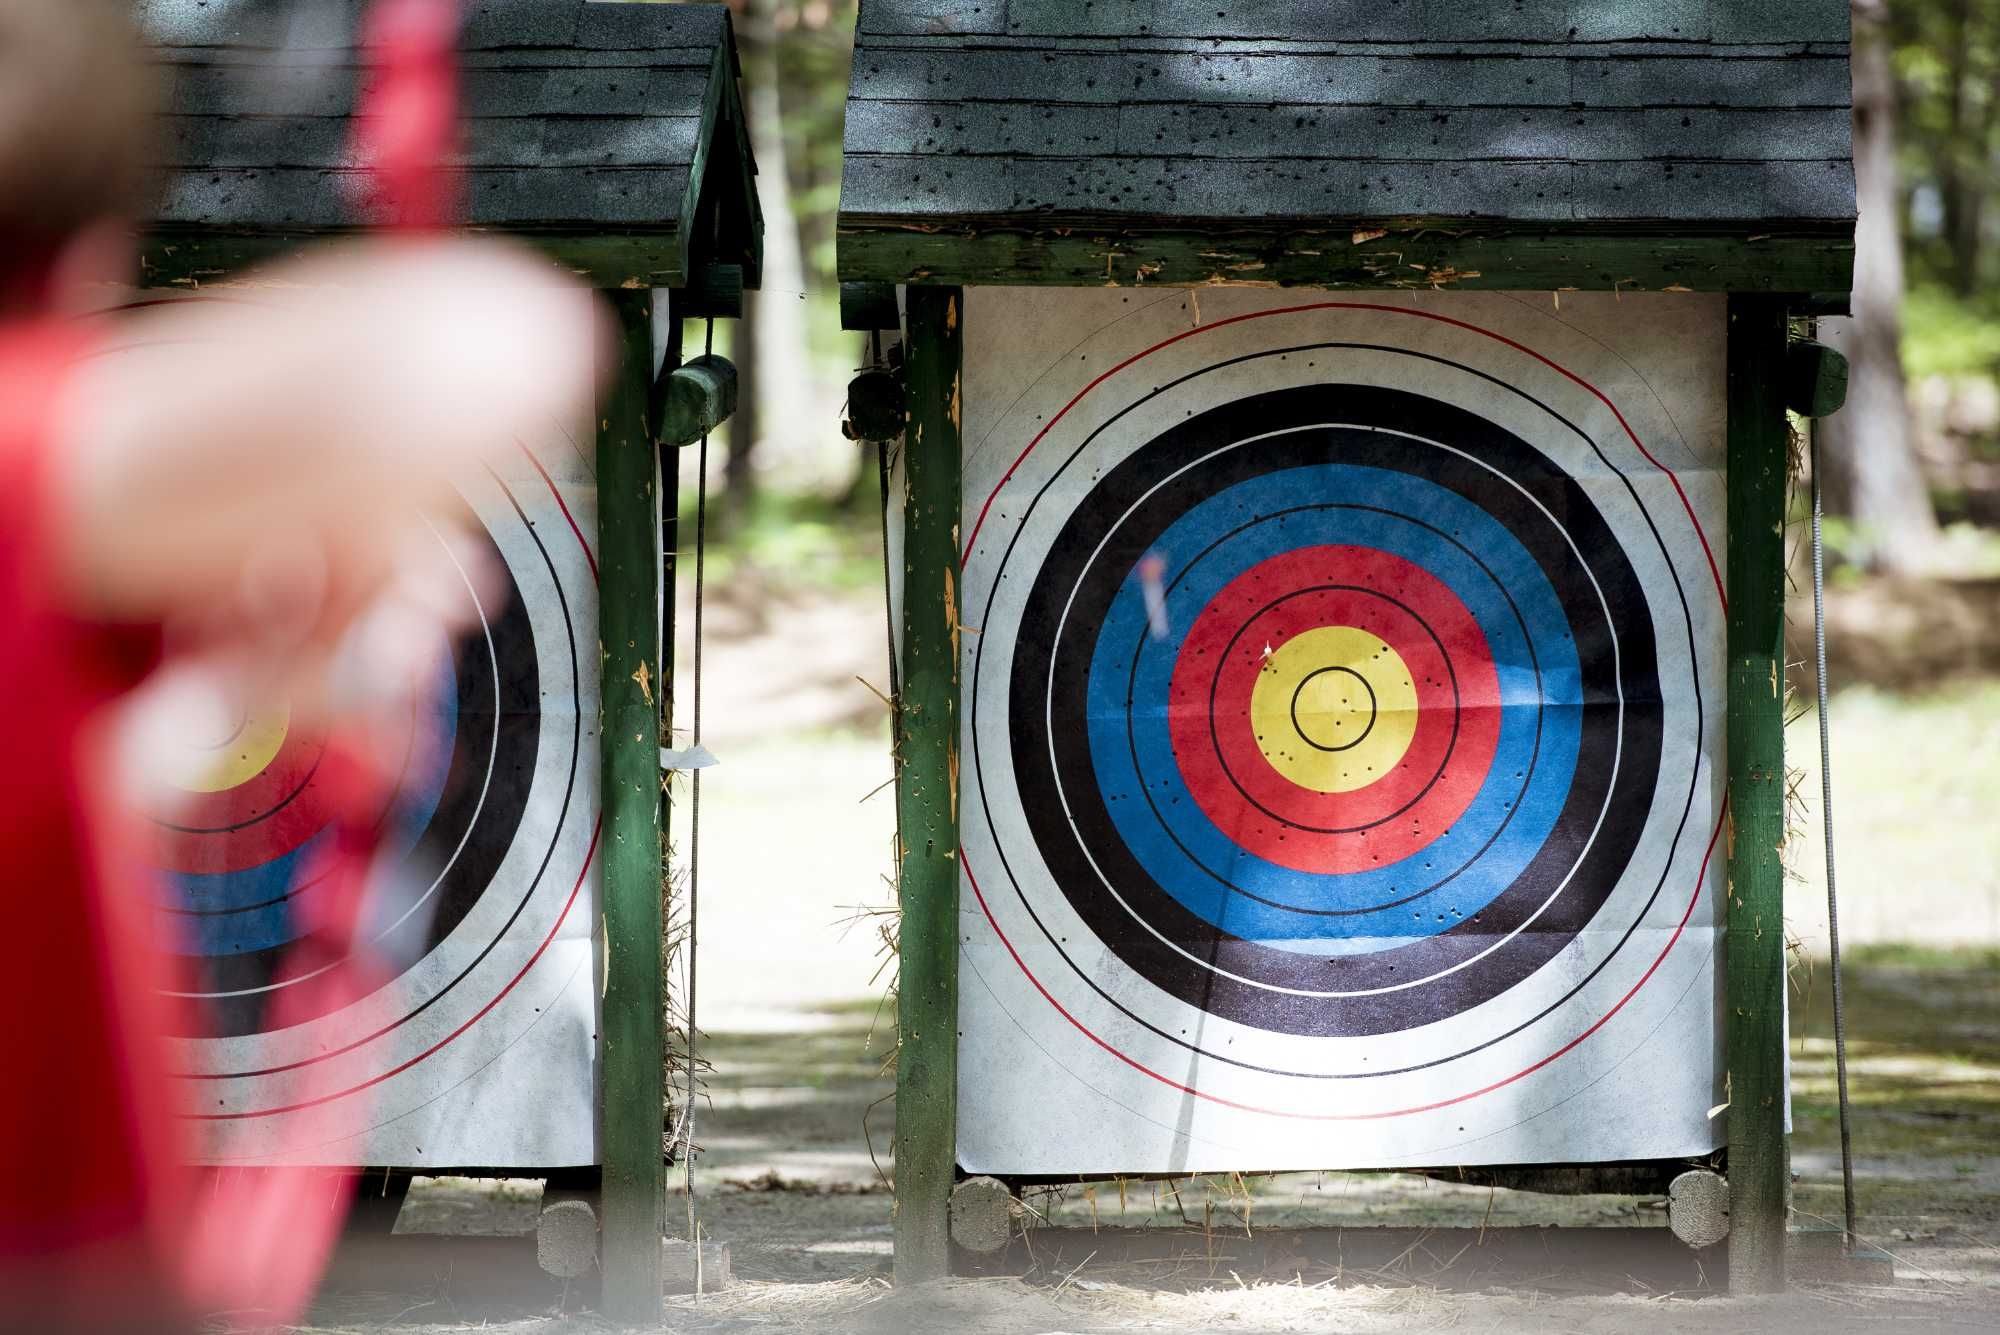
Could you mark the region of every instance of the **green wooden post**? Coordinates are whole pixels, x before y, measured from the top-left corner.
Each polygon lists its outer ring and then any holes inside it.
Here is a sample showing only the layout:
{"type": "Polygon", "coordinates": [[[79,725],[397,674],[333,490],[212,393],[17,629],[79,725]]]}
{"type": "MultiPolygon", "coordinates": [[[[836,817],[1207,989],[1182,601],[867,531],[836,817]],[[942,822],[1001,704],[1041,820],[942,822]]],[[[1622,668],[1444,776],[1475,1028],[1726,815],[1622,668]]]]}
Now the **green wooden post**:
{"type": "Polygon", "coordinates": [[[1728,844],[1726,965],[1731,1289],[1743,1293],[1783,1289],[1790,1171],[1785,1130],[1785,976],[1781,847],[1784,839],[1783,654],[1784,575],[1783,528],[1787,480],[1788,428],[1783,405],[1787,325],[1783,298],[1732,295],[1728,309],[1727,387],[1728,497],[1727,761],[1731,825],[1728,844]]]}
{"type": "Polygon", "coordinates": [[[620,333],[618,367],[600,408],[597,453],[602,729],[602,930],[608,944],[601,1021],[603,1207],[601,1247],[603,1312],[618,1321],[655,1326],[660,1320],[665,1169],[663,1155],[661,831],[662,811],[658,740],[660,540],[656,457],[647,422],[653,340],[650,292],[624,289],[610,294],[620,333]]]}
{"type": "Polygon", "coordinates": [[[899,1039],[895,1142],[895,1280],[902,1284],[940,1277],[949,1271],[948,1208],[955,1163],[958,960],[959,537],[961,510],[961,292],[955,288],[910,287],[907,299],[908,412],[903,455],[905,479],[901,690],[898,704],[900,869],[899,1039]]]}

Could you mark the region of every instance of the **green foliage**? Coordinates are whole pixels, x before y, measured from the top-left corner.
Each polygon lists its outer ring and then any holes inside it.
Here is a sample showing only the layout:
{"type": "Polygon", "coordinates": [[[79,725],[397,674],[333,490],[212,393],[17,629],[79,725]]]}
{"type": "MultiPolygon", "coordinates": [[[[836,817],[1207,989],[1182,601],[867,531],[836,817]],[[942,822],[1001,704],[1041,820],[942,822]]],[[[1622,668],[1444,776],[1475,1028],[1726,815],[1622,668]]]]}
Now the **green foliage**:
{"type": "MultiPolygon", "coordinates": [[[[871,485],[866,507],[850,506],[811,493],[763,488],[754,490],[741,511],[731,515],[725,526],[712,508],[710,516],[712,544],[706,558],[706,578],[718,586],[751,577],[766,586],[787,591],[880,591],[882,578],[880,530],[871,485]]],[[[695,532],[692,488],[681,489],[681,533],[686,536],[695,532]]]]}
{"type": "Polygon", "coordinates": [[[756,0],[770,12],[793,209],[799,223],[810,287],[830,286],[835,270],[834,226],[840,189],[844,118],[856,17],[856,0],[756,0]]]}
{"type": "Polygon", "coordinates": [[[1970,294],[1994,285],[2000,276],[2000,245],[1993,244],[2000,191],[2000,5],[1990,0],[1888,0],[1888,34],[1898,86],[1898,133],[1906,209],[1906,258],[1913,282],[1970,294]]]}
{"type": "Polygon", "coordinates": [[[2000,371],[2000,311],[1991,300],[1963,299],[1932,283],[1915,287],[1907,293],[1903,313],[1903,358],[1907,375],[1914,380],[1934,375],[1967,375],[2000,371]]]}

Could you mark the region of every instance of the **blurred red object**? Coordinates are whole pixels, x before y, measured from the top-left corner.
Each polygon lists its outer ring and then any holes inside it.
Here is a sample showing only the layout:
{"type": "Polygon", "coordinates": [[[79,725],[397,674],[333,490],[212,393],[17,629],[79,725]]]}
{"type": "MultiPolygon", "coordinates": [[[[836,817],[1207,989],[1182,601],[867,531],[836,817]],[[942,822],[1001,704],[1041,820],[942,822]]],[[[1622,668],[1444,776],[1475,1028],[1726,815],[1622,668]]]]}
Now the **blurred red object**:
{"type": "MultiPolygon", "coordinates": [[[[196,1150],[169,1064],[168,1035],[193,1031],[172,998],[179,980],[133,869],[141,865],[124,819],[109,800],[101,722],[106,708],[150,673],[160,653],[158,627],[93,625],[66,610],[47,477],[61,391],[89,344],[76,328],[47,320],[0,327],[0,625],[0,700],[11,736],[0,778],[0,865],[14,894],[20,1008],[1,1051],[9,1076],[0,1140],[9,1161],[0,1190],[0,1303],[10,1328],[43,1331],[194,1329],[198,1313],[225,1312],[240,1326],[288,1325],[307,1304],[340,1229],[351,1173],[324,1169],[201,1170],[190,1166],[196,1150]]],[[[441,230],[456,213],[456,185],[446,163],[457,142],[457,0],[377,0],[363,37],[378,72],[357,113],[356,152],[372,165],[387,221],[399,230],[441,230]]],[[[331,862],[306,871],[339,887],[304,931],[291,968],[312,982],[288,989],[272,1027],[355,1000],[383,982],[357,932],[376,832],[371,819],[337,820],[331,862]]],[[[358,752],[333,746],[331,778],[343,791],[343,810],[377,812],[385,778],[358,752]]]]}
{"type": "Polygon", "coordinates": [[[391,227],[431,232],[449,225],[458,214],[457,177],[449,168],[459,137],[457,43],[462,17],[459,0],[377,0],[363,27],[361,43],[376,71],[357,108],[355,154],[375,175],[377,202],[391,227]]]}
{"type": "Polygon", "coordinates": [[[150,628],[113,629],[79,622],[60,606],[45,496],[55,396],[83,347],[77,333],[55,325],[0,330],[0,625],[0,677],[10,734],[8,764],[0,768],[0,860],[13,894],[18,995],[31,1000],[7,1029],[8,1096],[0,1106],[0,1141],[10,1161],[0,1183],[0,1278],[6,1301],[41,1329],[106,1325],[142,1310],[133,1297],[178,1293],[170,1231],[188,1217],[192,1181],[175,1119],[162,1115],[168,1086],[158,1010],[166,959],[150,942],[150,905],[111,884],[100,791],[86,754],[90,727],[100,708],[136,684],[153,667],[158,637],[150,628]]]}

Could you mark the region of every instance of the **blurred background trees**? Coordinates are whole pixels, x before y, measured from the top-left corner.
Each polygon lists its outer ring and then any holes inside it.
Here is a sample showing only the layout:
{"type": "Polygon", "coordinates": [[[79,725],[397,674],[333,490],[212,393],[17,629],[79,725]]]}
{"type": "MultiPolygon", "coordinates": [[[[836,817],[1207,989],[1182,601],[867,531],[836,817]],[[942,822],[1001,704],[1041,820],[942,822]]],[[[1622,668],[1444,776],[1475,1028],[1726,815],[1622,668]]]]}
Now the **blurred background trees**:
{"type": "Polygon", "coordinates": [[[1849,355],[1853,374],[1849,409],[1822,425],[1829,505],[1849,521],[1840,531],[1842,553],[1859,566],[1906,576],[1938,569],[1968,555],[1985,564],[1991,547],[1974,528],[2000,522],[2000,299],[2000,88],[2000,0],[1854,0],[1855,159],[1860,212],[1853,319],[1823,321],[1824,336],[1849,355]],[[1939,543],[1939,521],[1955,526],[1950,544],[1939,543]]]}

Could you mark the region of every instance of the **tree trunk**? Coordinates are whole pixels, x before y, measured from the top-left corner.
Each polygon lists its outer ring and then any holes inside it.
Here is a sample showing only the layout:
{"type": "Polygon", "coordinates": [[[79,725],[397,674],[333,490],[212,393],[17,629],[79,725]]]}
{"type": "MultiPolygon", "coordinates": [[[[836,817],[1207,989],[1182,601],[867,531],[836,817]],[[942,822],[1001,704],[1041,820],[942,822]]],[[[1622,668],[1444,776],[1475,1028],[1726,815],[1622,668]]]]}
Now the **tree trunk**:
{"type": "Polygon", "coordinates": [[[779,456],[795,453],[800,434],[823,427],[786,398],[812,379],[802,294],[805,286],[799,225],[793,207],[785,140],[773,0],[745,0],[740,35],[746,74],[747,119],[757,168],[757,189],[765,226],[762,290],[746,298],[745,319],[740,330],[739,431],[734,437],[726,476],[733,508],[742,508],[753,485],[752,451],[773,448],[779,456]]]}
{"type": "Polygon", "coordinates": [[[1910,573],[1925,565],[1937,534],[1936,518],[1912,445],[1900,352],[1903,273],[1896,164],[1895,90],[1887,40],[1881,25],[1884,0],[1856,0],[1854,11],[1854,151],[1859,212],[1851,318],[1822,320],[1822,337],[1849,357],[1851,376],[1847,407],[1819,425],[1829,507],[1855,521],[1868,566],[1884,572],[1910,573]]]}
{"type": "MultiPolygon", "coordinates": [[[[1955,0],[1948,10],[1945,50],[1948,109],[1945,149],[1937,163],[1943,229],[1949,260],[1949,283],[1962,297],[1976,294],[1978,287],[1983,205],[1987,119],[1982,108],[1975,131],[1968,104],[1974,93],[1975,41],[1971,0],[1955,0]]],[[[1989,94],[1982,102],[1989,108],[1992,100],[1989,94]]]]}
{"type": "Polygon", "coordinates": [[[738,406],[728,425],[728,448],[722,480],[724,495],[732,510],[747,506],[755,486],[751,465],[755,443],[760,437],[762,423],[759,405],[762,376],[758,345],[760,333],[761,296],[756,290],[744,291],[742,313],[735,330],[733,347],[738,368],[738,406]]]}

